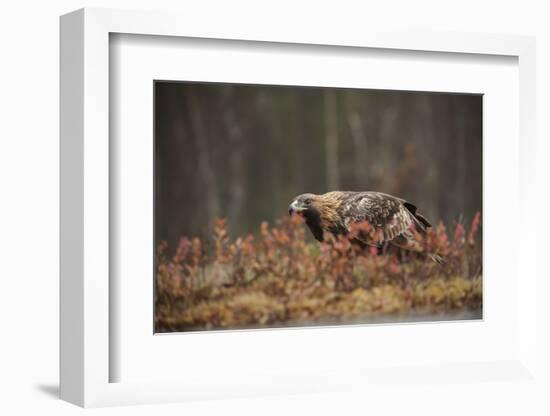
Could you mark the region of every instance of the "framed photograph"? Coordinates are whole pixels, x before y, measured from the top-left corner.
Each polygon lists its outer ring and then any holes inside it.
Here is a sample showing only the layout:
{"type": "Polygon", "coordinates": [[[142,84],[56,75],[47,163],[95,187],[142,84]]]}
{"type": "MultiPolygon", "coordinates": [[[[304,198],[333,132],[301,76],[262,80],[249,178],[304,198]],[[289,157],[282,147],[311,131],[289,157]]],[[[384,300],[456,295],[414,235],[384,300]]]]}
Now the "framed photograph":
{"type": "Polygon", "coordinates": [[[482,94],[369,90],[365,89],[158,81],[154,85],[154,144],[156,277],[155,282],[155,333],[209,330],[316,326],[369,323],[482,319],[482,233],[482,94]]]}
{"type": "Polygon", "coordinates": [[[530,189],[534,163],[534,40],[526,37],[443,33],[367,31],[354,35],[312,30],[305,38],[298,29],[250,26],[235,34],[230,25],[205,25],[203,21],[169,14],[87,9],[61,17],[61,397],[82,407],[200,399],[375,389],[387,384],[536,381],[535,262],[527,241],[536,241],[530,189]]]}

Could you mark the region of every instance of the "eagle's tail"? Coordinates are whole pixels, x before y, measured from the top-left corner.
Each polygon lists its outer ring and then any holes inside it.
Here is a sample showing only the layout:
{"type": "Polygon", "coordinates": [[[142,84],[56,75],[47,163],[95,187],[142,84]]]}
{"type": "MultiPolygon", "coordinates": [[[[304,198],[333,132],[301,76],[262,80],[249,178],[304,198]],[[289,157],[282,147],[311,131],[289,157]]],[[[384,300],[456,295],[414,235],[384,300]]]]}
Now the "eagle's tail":
{"type": "MultiPolygon", "coordinates": [[[[404,202],[403,204],[413,217],[416,227],[415,227],[420,233],[425,234],[427,229],[433,226],[430,223],[423,215],[419,213],[416,206],[408,202],[404,202]]],[[[445,264],[445,258],[435,253],[426,253],[427,257],[433,261],[439,264],[445,264]]]]}
{"type": "Polygon", "coordinates": [[[432,226],[429,222],[424,216],[417,212],[416,212],[413,214],[418,221],[426,228],[430,228],[432,226]]]}
{"type": "Polygon", "coordinates": [[[404,202],[403,206],[404,205],[406,209],[410,212],[416,221],[415,221],[419,226],[419,230],[417,231],[425,232],[427,228],[433,227],[432,226],[426,218],[421,214],[417,211],[417,207],[414,205],[408,202],[404,202]]]}

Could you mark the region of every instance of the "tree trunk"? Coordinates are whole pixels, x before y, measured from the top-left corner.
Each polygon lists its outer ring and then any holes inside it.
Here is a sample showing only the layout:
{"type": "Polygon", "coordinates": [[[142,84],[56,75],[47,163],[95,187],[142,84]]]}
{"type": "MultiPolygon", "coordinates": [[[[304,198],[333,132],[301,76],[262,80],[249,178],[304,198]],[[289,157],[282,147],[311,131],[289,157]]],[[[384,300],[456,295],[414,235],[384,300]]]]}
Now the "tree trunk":
{"type": "Polygon", "coordinates": [[[243,134],[242,126],[237,116],[235,107],[236,103],[234,87],[230,86],[224,89],[222,101],[223,100],[225,111],[223,117],[226,130],[228,135],[229,151],[228,157],[229,179],[228,187],[229,195],[227,214],[229,224],[237,224],[242,210],[246,190],[245,185],[245,144],[243,134]]]}
{"type": "Polygon", "coordinates": [[[191,88],[187,94],[187,110],[189,110],[191,126],[193,132],[192,136],[197,152],[197,167],[199,171],[203,186],[203,197],[206,204],[207,218],[211,220],[220,216],[220,208],[218,186],[216,174],[211,164],[208,136],[205,126],[200,102],[191,88]]]}
{"type": "Polygon", "coordinates": [[[337,115],[336,94],[334,90],[328,88],[324,90],[325,130],[325,144],[326,158],[327,184],[328,190],[339,190],[339,148],[338,125],[337,115]]]}
{"type": "Polygon", "coordinates": [[[362,187],[369,176],[368,167],[368,149],[367,138],[362,120],[353,101],[353,97],[349,92],[347,95],[347,120],[353,145],[354,155],[354,179],[357,187],[362,187]]]}

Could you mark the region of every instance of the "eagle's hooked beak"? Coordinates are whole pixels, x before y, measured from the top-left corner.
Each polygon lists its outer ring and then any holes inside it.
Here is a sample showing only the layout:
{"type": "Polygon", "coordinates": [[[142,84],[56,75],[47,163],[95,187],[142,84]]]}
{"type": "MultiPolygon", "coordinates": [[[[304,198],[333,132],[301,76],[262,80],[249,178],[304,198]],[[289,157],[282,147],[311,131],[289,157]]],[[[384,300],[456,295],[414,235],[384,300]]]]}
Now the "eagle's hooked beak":
{"type": "Polygon", "coordinates": [[[295,200],[289,205],[288,209],[289,215],[292,215],[294,213],[300,213],[306,210],[308,208],[306,207],[296,200],[295,200]]]}

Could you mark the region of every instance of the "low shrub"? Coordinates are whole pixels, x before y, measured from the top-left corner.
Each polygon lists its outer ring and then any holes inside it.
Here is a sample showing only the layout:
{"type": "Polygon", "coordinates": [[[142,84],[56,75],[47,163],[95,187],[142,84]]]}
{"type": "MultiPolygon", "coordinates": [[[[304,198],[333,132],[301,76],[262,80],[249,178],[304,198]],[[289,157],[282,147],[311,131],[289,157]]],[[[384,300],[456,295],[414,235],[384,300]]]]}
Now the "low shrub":
{"type": "Polygon", "coordinates": [[[295,216],[279,220],[273,227],[263,222],[257,235],[229,238],[227,220],[217,219],[214,223],[212,240],[182,237],[172,256],[165,241],[158,246],[156,264],[155,323],[157,332],[231,328],[273,327],[300,325],[371,322],[459,316],[480,317],[482,301],[482,258],[479,234],[480,216],[478,212],[467,229],[463,223],[457,223],[450,234],[441,222],[418,241],[422,248],[420,252],[407,252],[395,249],[358,248],[345,236],[335,237],[328,235],[323,243],[307,242],[302,220],[295,216]],[[446,259],[442,264],[432,261],[425,253],[437,253],[446,259]]]}

